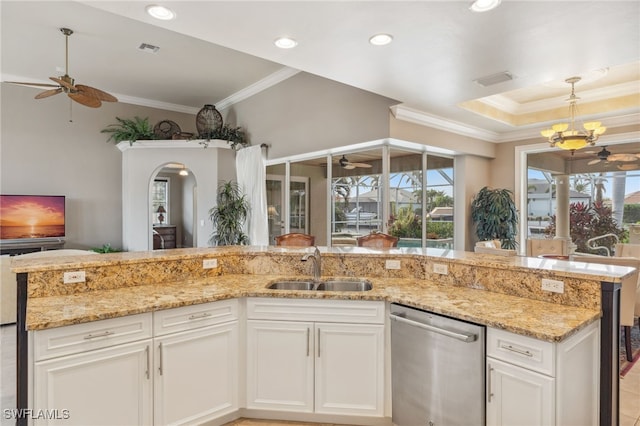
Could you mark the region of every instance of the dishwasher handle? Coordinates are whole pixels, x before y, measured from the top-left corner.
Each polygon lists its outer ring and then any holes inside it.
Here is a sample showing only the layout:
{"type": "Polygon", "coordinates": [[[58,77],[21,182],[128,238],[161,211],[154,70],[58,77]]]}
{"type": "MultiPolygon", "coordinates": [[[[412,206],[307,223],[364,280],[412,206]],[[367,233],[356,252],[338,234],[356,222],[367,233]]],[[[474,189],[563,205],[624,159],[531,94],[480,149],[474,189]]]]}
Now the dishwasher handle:
{"type": "Polygon", "coordinates": [[[412,320],[406,318],[400,313],[393,313],[389,314],[391,319],[402,323],[420,328],[454,338],[463,342],[469,343],[476,341],[478,337],[477,334],[467,334],[449,330],[443,328],[437,327],[412,320]]]}

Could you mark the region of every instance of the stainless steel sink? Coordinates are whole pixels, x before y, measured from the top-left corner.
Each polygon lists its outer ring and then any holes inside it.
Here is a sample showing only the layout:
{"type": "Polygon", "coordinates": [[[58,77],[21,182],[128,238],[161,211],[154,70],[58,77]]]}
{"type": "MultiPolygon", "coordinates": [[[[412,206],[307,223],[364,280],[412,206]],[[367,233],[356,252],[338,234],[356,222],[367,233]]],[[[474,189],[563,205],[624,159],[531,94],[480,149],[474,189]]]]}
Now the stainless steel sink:
{"type": "Polygon", "coordinates": [[[341,280],[338,279],[334,280],[329,280],[323,281],[319,283],[316,289],[319,291],[355,291],[357,292],[368,291],[372,289],[372,285],[369,281],[363,280],[341,280]]]}
{"type": "Polygon", "coordinates": [[[316,283],[312,281],[304,281],[287,280],[283,281],[277,281],[272,283],[267,287],[268,289],[287,290],[314,290],[316,283]]]}
{"type": "Polygon", "coordinates": [[[330,279],[317,282],[310,280],[281,280],[273,282],[267,286],[267,289],[301,291],[299,290],[314,291],[355,291],[357,292],[368,291],[372,289],[372,285],[368,280],[354,279],[350,280],[346,279],[330,279]]]}

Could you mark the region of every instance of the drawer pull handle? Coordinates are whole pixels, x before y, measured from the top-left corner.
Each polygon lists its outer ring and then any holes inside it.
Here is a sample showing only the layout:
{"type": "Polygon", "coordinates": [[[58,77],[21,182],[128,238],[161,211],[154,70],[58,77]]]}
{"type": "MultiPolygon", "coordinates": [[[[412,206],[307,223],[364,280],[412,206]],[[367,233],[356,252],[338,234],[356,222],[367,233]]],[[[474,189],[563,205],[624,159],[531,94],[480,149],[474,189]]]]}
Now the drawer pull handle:
{"type": "Polygon", "coordinates": [[[145,374],[147,379],[150,379],[150,352],[148,344],[145,349],[146,357],[146,369],[145,374]]]}
{"type": "Polygon", "coordinates": [[[211,316],[213,314],[209,313],[205,312],[206,313],[198,314],[194,314],[189,316],[188,319],[191,320],[206,318],[211,316]]]}
{"type": "Polygon", "coordinates": [[[106,337],[115,334],[114,332],[110,331],[105,331],[105,332],[97,334],[89,334],[84,337],[85,340],[88,340],[101,337],[106,337]]]}
{"type": "Polygon", "coordinates": [[[524,355],[528,357],[533,357],[533,355],[530,351],[526,350],[527,351],[520,349],[516,348],[511,345],[501,345],[500,347],[503,349],[511,351],[519,354],[524,355]]]}

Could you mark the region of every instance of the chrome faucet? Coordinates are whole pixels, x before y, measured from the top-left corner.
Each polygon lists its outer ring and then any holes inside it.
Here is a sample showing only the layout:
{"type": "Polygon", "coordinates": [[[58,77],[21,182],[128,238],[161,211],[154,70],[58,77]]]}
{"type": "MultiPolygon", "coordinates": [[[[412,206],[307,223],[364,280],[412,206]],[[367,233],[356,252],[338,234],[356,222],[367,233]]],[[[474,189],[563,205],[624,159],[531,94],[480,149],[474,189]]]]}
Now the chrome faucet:
{"type": "Polygon", "coordinates": [[[309,253],[304,255],[301,259],[301,261],[307,261],[311,258],[313,261],[313,278],[315,282],[320,281],[321,273],[321,255],[319,250],[317,246],[314,245],[315,249],[313,254],[309,253]]]}

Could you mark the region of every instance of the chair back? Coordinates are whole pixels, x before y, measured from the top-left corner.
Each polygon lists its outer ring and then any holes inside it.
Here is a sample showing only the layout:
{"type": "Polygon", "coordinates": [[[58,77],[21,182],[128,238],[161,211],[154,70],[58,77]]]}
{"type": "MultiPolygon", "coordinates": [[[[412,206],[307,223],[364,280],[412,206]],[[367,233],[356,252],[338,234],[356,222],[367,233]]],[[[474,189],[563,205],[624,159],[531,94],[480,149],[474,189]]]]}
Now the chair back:
{"type": "Polygon", "coordinates": [[[386,248],[397,247],[398,238],[387,234],[381,233],[371,233],[371,234],[357,238],[357,245],[361,247],[382,248],[386,248]]]}
{"type": "Polygon", "coordinates": [[[275,242],[276,246],[313,246],[315,242],[315,236],[301,233],[290,233],[281,235],[275,237],[275,242]]]}
{"type": "Polygon", "coordinates": [[[537,257],[543,255],[554,255],[569,256],[567,241],[559,239],[527,239],[526,242],[527,246],[527,250],[526,252],[528,257],[537,257]]]}
{"type": "Polygon", "coordinates": [[[630,257],[621,257],[617,256],[611,257],[606,256],[574,254],[572,260],[581,262],[632,267],[637,269],[636,271],[622,280],[621,284],[620,299],[620,324],[624,326],[633,326],[634,316],[640,316],[640,258],[630,257]]]}

